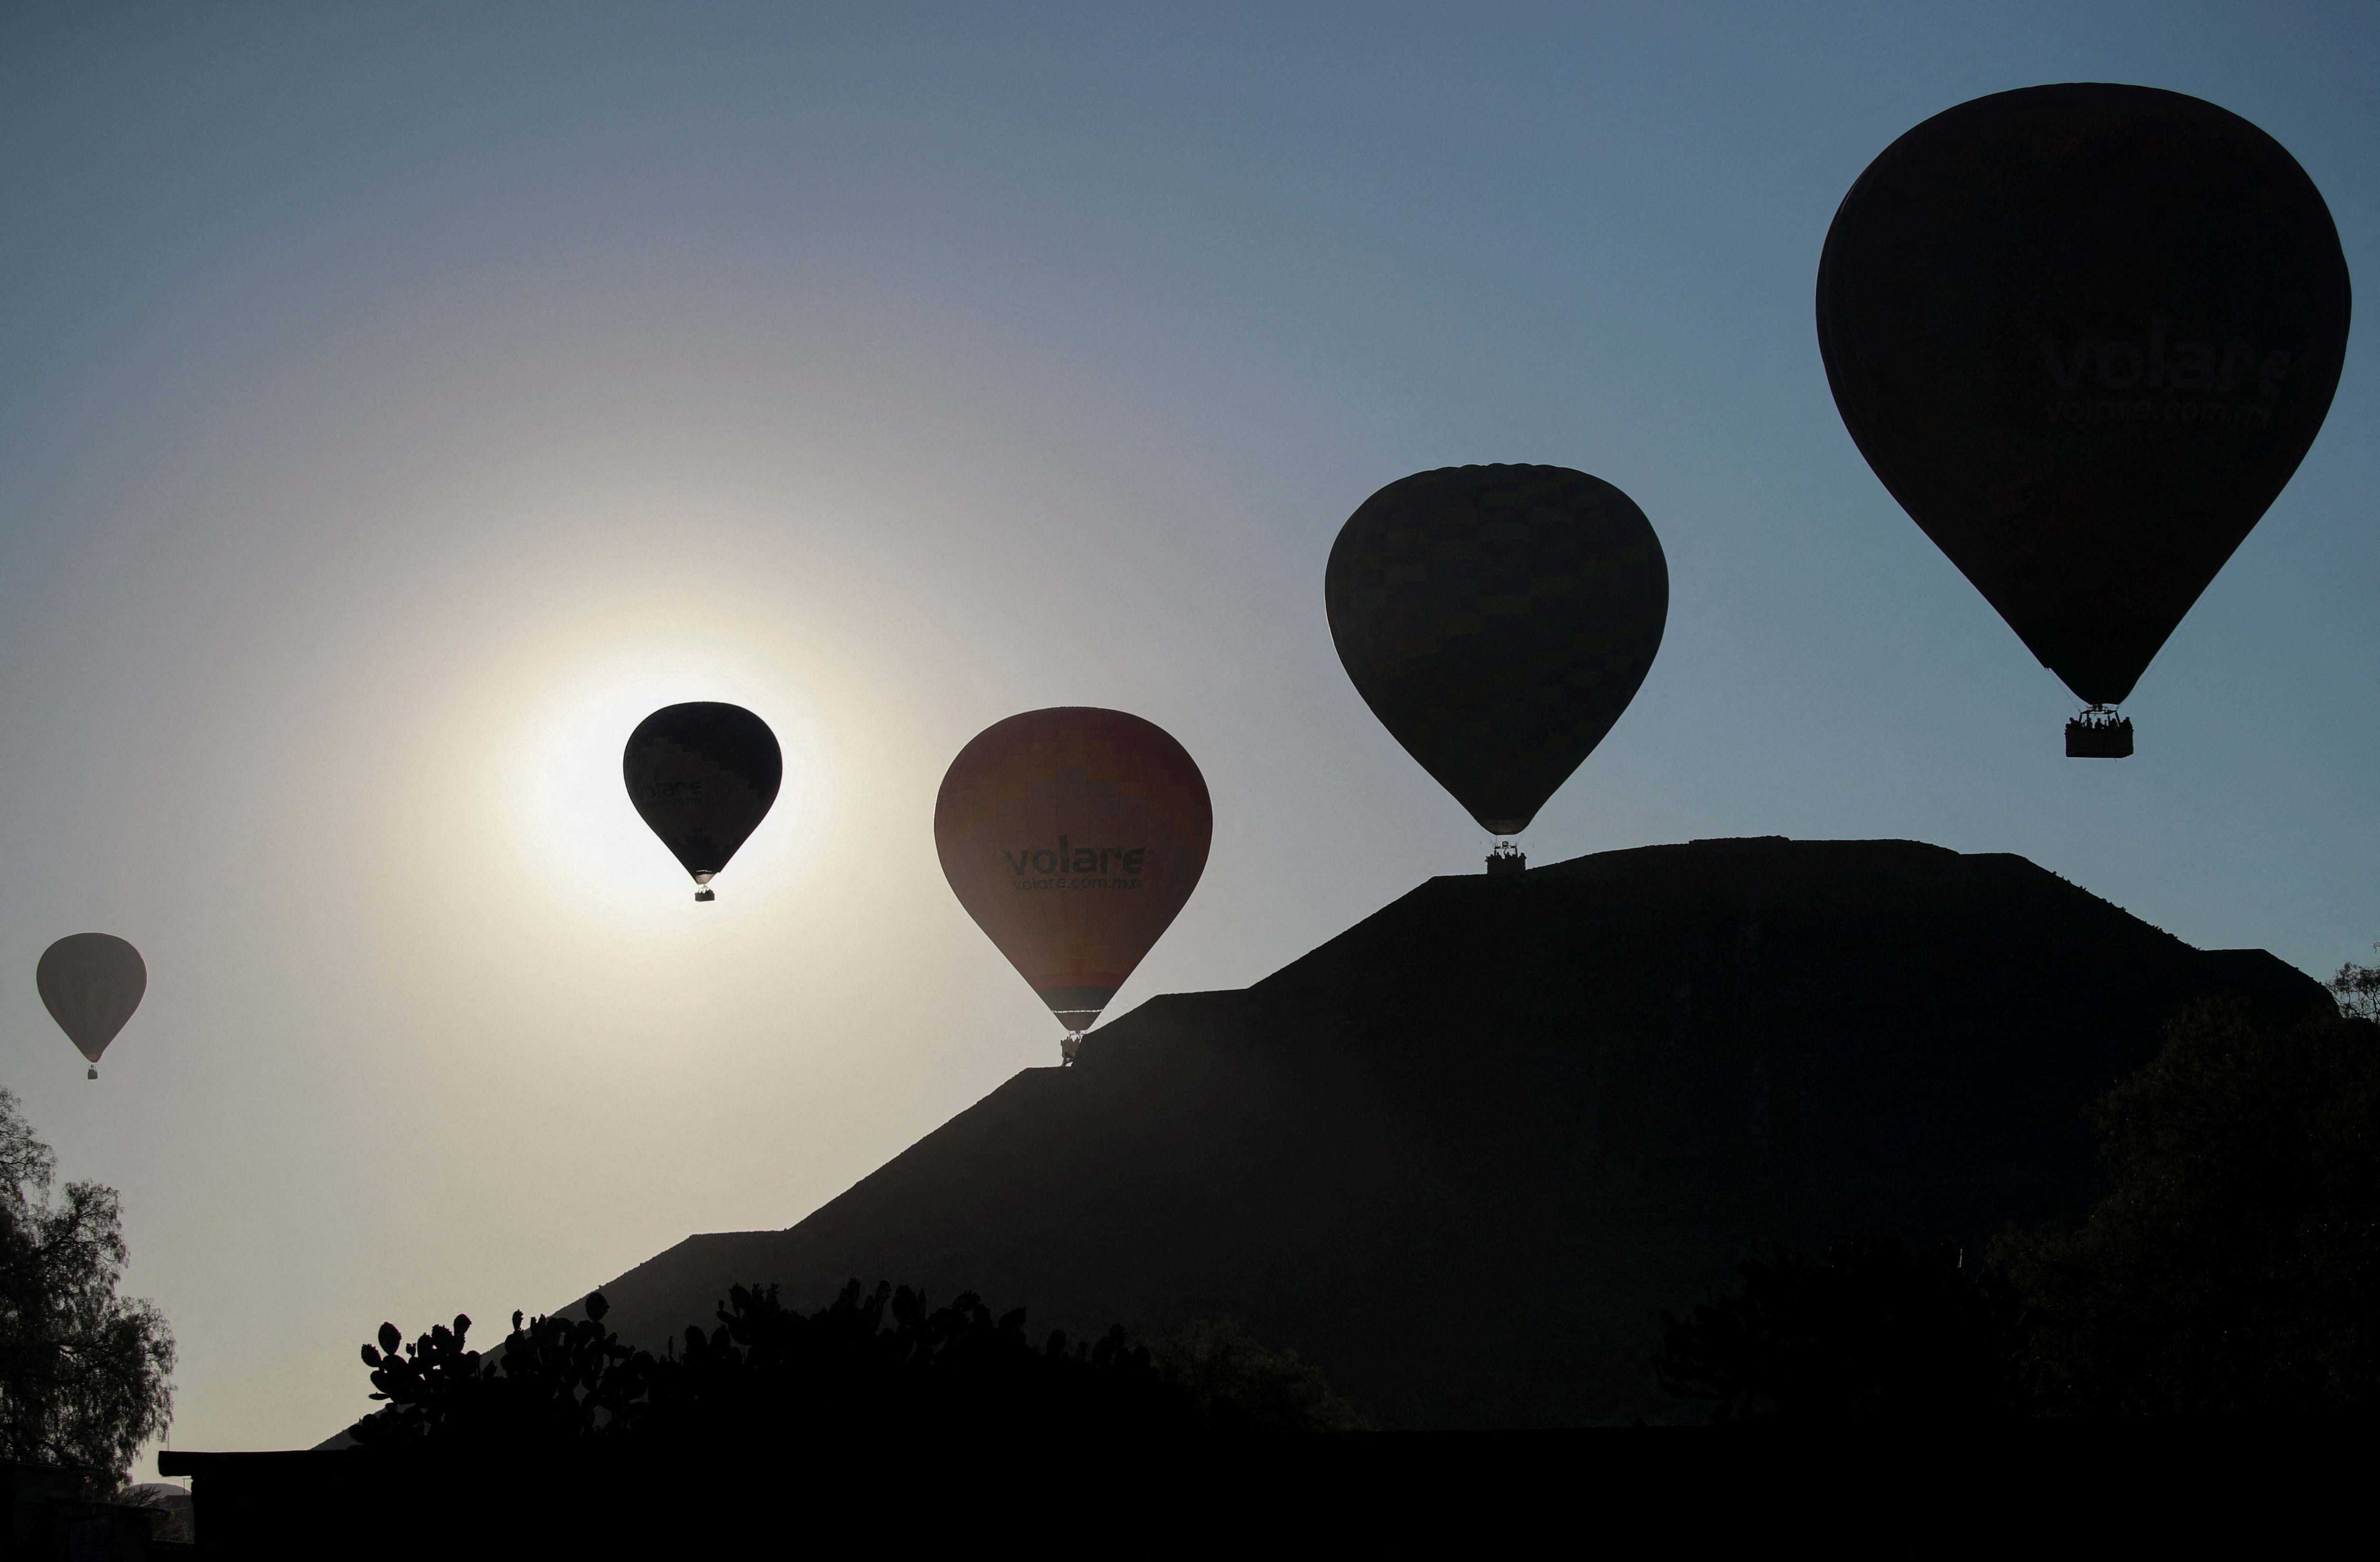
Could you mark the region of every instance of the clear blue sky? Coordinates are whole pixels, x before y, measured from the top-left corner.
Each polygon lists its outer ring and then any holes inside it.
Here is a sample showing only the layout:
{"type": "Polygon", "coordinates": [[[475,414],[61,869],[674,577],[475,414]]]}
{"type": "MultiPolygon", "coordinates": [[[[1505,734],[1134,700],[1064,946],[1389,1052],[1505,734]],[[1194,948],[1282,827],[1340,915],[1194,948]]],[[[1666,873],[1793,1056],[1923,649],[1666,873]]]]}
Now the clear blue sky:
{"type": "Polygon", "coordinates": [[[2029,857],[2200,946],[2262,946],[2320,975],[2380,939],[2374,357],[2358,336],[2327,428],[2294,482],[2143,680],[2135,760],[2066,762],[2058,729],[2074,703],[1883,493],[1833,411],[1811,327],[1818,246],[1846,186],[1902,129],[1962,99],[2049,80],[2134,81],[2206,96],[2277,135],[2327,196],[2359,282],[2380,239],[2380,7],[2349,5],[1173,5],[22,4],[0,13],[0,1071],[75,1175],[124,1190],[136,1272],[182,1339],[180,1447],[306,1444],[366,1408],[355,1348],[377,1324],[552,1308],[695,1230],[787,1226],[1018,1068],[1055,1061],[1052,1026],[941,885],[928,824],[942,766],[992,719],[1055,702],[1125,707],[1171,729],[1204,765],[1220,816],[1207,882],[1123,998],[1252,982],[1434,873],[1475,872],[1486,840],[1375,725],[1336,665],[1320,609],[1321,564],[1339,523],[1382,482],[1446,463],[1574,465],[1629,491],[1662,534],[1674,583],[1668,644],[1634,707],[1524,839],[1535,860],[1705,836],[1902,836],[2029,857]],[[778,727],[794,773],[777,812],[701,909],[618,792],[618,744],[647,709],[692,697],[745,702],[778,727]],[[90,1085],[32,991],[41,948],[85,928],[129,936],[150,958],[150,1000],[90,1085]]]}

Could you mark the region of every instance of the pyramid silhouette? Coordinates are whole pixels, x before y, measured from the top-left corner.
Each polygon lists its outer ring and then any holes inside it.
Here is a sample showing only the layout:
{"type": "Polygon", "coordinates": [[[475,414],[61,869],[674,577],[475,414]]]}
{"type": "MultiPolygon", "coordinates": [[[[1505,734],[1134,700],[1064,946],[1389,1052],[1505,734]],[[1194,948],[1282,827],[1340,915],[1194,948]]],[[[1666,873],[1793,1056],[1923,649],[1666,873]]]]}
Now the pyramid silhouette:
{"type": "Polygon", "coordinates": [[[1263,1341],[1295,1348],[1387,1427],[1554,1426],[1701,1418],[1659,1392],[1648,1365],[1662,1312],[1699,1301],[1758,1240],[1814,1247],[1855,1231],[1978,1245],[2006,1224],[2079,1215],[2102,1186],[2084,1107],[2158,1047],[2161,1023],[2194,999],[2231,991],[2284,1022],[2330,1001],[2318,983],[2260,950],[2199,951],[2022,859],[1902,842],[1755,838],[1617,850],[1512,875],[1436,878],[1247,990],[1157,996],[1089,1037],[1076,1068],[1028,1068],[788,1230],[695,1235],[602,1287],[623,1336],[652,1347],[710,1313],[730,1283],[780,1282],[794,1304],[821,1306],[850,1275],[1030,1306],[1032,1329],[1163,1331],[1226,1316],[1263,1341]]]}

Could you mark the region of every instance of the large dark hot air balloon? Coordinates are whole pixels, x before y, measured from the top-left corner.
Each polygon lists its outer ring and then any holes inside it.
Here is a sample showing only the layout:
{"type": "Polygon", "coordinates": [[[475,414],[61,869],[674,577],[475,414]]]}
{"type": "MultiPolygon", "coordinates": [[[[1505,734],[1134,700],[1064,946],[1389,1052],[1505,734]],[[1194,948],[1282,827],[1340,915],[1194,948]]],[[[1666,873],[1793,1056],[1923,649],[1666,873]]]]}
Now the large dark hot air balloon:
{"type": "MultiPolygon", "coordinates": [[[[1326,565],[1326,606],[1334,643],[1356,689],[1392,737],[1493,836],[1519,833],[1617,722],[1646,676],[1662,639],[1669,599],[1665,556],[1650,522],[1623,492],[1595,477],[1558,466],[1494,465],[1443,469],[1406,477],[1378,491],[1342,529],[1326,565]]],[[[1516,860],[1501,847],[1490,868],[1516,860]]]]}
{"type": "Polygon", "coordinates": [[[783,765],[781,749],[769,726],[748,710],[722,702],[698,702],[669,706],[644,718],[628,738],[622,762],[628,793],[640,816],[700,885],[694,898],[709,902],[716,897],[708,885],[767,814],[781,787],[783,765]]]}
{"type": "Polygon", "coordinates": [[[47,948],[37,964],[36,986],[49,1014],[90,1064],[87,1078],[95,1079],[98,1059],[139,1007],[146,991],[146,964],[135,947],[122,938],[98,932],[64,936],[47,948]]]}
{"type": "Polygon", "coordinates": [[[2133,86],[2065,83],[2001,93],[1963,104],[1917,126],[1884,151],[1849,190],[1828,235],[1816,286],[1818,337],[1835,399],[1853,439],[1887,488],[2033,651],[2090,708],[2068,727],[2070,754],[2129,754],[2131,726],[2114,714],[2166,640],[2289,481],[2320,428],[2340,375],[2350,316],[2350,281],[2334,224],[2317,189],[2284,148],[2246,119],[2186,94],[2133,86]]]}
{"type": "Polygon", "coordinates": [[[1203,873],[1212,832],[1211,803],[1200,771],[1186,751],[1166,731],[1134,714],[1095,708],[1067,707],[1026,713],[996,723],[967,743],[947,771],[935,804],[934,836],[942,868],[958,900],[1065,1027],[1064,1057],[1071,1062],[1080,1037],[1179,912],[1203,873]]]}

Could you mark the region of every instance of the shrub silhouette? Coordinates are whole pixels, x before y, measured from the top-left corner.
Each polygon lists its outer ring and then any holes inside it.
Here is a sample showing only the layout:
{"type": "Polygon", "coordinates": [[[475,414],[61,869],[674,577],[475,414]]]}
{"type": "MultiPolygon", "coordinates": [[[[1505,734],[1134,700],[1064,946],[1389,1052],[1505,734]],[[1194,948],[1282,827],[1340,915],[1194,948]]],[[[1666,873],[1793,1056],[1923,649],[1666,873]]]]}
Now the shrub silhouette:
{"type": "Polygon", "coordinates": [[[659,1357],[627,1346],[601,1325],[609,1307],[600,1292],[589,1299],[585,1320],[516,1315],[500,1355],[468,1348],[468,1316],[405,1343],[393,1324],[361,1351],[381,1409],[349,1429],[363,1446],[558,1448],[596,1444],[622,1449],[686,1451],[881,1432],[965,1428],[1154,1433],[1349,1430],[1365,1424],[1309,1365],[1264,1348],[1227,1326],[1199,1324],[1153,1353],[1115,1326],[1096,1341],[1070,1342],[1062,1330],[1033,1343],[1023,1308],[997,1315],[972,1292],[937,1309],[919,1292],[881,1283],[869,1293],[854,1278],[830,1305],[808,1314],[783,1306],[776,1287],[733,1287],[710,1330],[692,1325],[659,1357]]]}
{"type": "Polygon", "coordinates": [[[361,1348],[377,1399],[388,1405],[349,1429],[356,1441],[366,1446],[395,1446],[425,1442],[489,1441],[518,1446],[565,1442],[617,1423],[630,1424],[650,1391],[655,1364],[650,1355],[626,1348],[600,1324],[609,1308],[600,1294],[590,1297],[585,1321],[542,1316],[526,1324],[516,1311],[503,1357],[491,1361],[466,1347],[470,1320],[464,1314],[405,1345],[393,1323],[381,1325],[378,1345],[361,1348]]]}
{"type": "Polygon", "coordinates": [[[1674,1396],[1712,1401],[1714,1422],[1900,1422],[1993,1419],[2011,1413],[2017,1404],[2020,1315],[2007,1287],[1947,1245],[1912,1252],[1891,1239],[1854,1237],[1815,1257],[1776,1246],[1739,1265],[1742,1290],[1715,1296],[1682,1317],[1664,1312],[1664,1350],[1653,1361],[1661,1385],[1674,1396]]]}
{"type": "Polygon", "coordinates": [[[1217,1430],[1273,1431],[1371,1431],[1371,1423],[1332,1390],[1319,1370],[1291,1352],[1268,1349],[1228,1320],[1220,1322],[1199,1321],[1152,1347],[1152,1358],[1162,1373],[1186,1392],[1205,1425],[1217,1430]]]}

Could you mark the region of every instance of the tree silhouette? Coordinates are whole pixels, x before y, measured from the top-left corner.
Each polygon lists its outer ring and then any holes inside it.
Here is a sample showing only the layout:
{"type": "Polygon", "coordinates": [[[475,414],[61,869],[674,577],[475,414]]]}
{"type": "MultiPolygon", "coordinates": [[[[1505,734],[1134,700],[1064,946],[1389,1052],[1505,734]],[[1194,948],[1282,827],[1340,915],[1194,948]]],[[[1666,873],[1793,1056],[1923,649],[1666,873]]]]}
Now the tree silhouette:
{"type": "Polygon", "coordinates": [[[2028,1361],[2034,1395],[2050,1414],[2313,1416],[2367,1412],[2380,1405],[2380,1029],[2366,1019],[2317,1016],[2287,1030],[2259,1025],[2237,1000],[2201,1003],[2171,1023],[2160,1056],[2111,1092],[2095,1112],[2115,1187],[2080,1227],[2010,1234],[1994,1244],[1993,1261],[2025,1295],[2036,1325],[2028,1361]]]}
{"type": "Polygon", "coordinates": [[[171,1420],[175,1345],[164,1319],[149,1301],[115,1295],[128,1257],[116,1191],[92,1182],[71,1182],[53,1200],[55,1156],[24,1122],[13,1092],[0,1088],[0,1458],[103,1470],[120,1483],[141,1443],[163,1432],[171,1420]]]}
{"type": "Polygon", "coordinates": [[[1670,1393],[1715,1401],[1714,1419],[1828,1422],[2037,1415],[2080,1417],[2362,1418],[2380,1409],[2380,1027],[2364,1019],[2320,1013],[2291,1028],[2260,1023],[2242,1001],[2231,997],[2199,1003],[2170,1022],[2158,1057],[2110,1091],[2092,1110],[2113,1187],[2081,1225],[2005,1232],[1979,1269],[1947,1249],[1911,1254],[1890,1241],[1852,1240],[1817,1259],[1776,1248],[1741,1266],[1742,1286],[1679,1317],[1669,1315],[1656,1373],[1670,1393]]]}
{"type": "MultiPolygon", "coordinates": [[[[2364,965],[2350,961],[2343,963],[2327,984],[2343,1017],[2380,1023],[2380,965],[2364,965]]],[[[2380,951],[2380,944],[2374,944],[2374,951],[2380,951]]]]}

